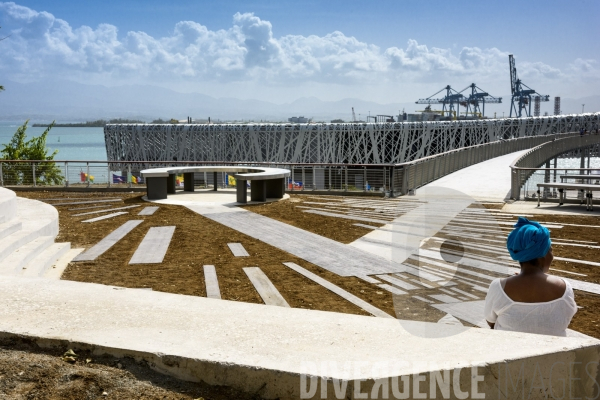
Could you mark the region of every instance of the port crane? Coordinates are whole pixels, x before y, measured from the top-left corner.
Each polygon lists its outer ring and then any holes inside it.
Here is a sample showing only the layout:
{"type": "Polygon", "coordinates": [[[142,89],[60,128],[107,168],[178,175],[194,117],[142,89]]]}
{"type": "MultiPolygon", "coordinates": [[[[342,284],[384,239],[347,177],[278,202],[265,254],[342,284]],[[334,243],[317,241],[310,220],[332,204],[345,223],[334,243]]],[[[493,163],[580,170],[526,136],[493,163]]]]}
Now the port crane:
{"type": "Polygon", "coordinates": [[[449,84],[447,86],[434,94],[424,99],[420,99],[414,103],[419,104],[442,104],[442,117],[446,112],[449,115],[458,115],[459,111],[460,103],[466,101],[466,97],[462,94],[453,90],[449,84]],[[444,91],[446,91],[446,95],[442,98],[435,98],[433,97],[444,91]],[[456,111],[454,108],[456,104],[456,111]]]}
{"type": "Polygon", "coordinates": [[[515,110],[515,116],[520,118],[524,109],[526,116],[531,116],[531,103],[532,97],[536,102],[541,101],[545,102],[549,101],[549,95],[541,95],[523,83],[518,77],[514,58],[511,53],[509,56],[509,64],[511,83],[511,92],[512,96],[511,101],[510,118],[515,110]]]}
{"type": "Polygon", "coordinates": [[[485,115],[485,103],[502,103],[502,97],[497,98],[490,95],[477,86],[475,83],[473,83],[467,87],[459,92],[459,94],[470,88],[471,92],[464,102],[459,103],[466,107],[466,116],[470,115],[482,117],[485,115]]]}

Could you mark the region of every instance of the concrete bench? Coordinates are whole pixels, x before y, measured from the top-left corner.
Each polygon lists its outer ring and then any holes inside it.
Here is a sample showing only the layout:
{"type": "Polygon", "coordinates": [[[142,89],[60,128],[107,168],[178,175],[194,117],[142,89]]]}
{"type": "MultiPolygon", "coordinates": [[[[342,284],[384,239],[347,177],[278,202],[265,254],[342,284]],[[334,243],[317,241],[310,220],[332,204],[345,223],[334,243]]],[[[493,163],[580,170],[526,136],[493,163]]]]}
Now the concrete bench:
{"type": "Polygon", "coordinates": [[[237,202],[242,203],[247,203],[247,181],[250,181],[251,191],[251,200],[263,202],[268,198],[283,198],[285,191],[285,178],[290,176],[290,171],[285,169],[242,166],[185,166],[181,167],[154,168],[141,171],[147,186],[147,196],[149,200],[166,199],[168,194],[174,194],[176,186],[176,175],[184,174],[184,191],[194,192],[194,173],[214,173],[214,191],[217,191],[217,173],[222,172],[232,174],[236,180],[237,202]]]}
{"type": "Polygon", "coordinates": [[[540,206],[541,194],[541,188],[554,188],[558,189],[559,193],[559,205],[563,205],[564,201],[564,190],[578,190],[582,191],[586,193],[586,210],[593,211],[593,197],[592,193],[595,191],[600,191],[600,184],[590,184],[568,183],[537,183],[538,189],[537,193],[538,195],[538,207],[540,206]]]}

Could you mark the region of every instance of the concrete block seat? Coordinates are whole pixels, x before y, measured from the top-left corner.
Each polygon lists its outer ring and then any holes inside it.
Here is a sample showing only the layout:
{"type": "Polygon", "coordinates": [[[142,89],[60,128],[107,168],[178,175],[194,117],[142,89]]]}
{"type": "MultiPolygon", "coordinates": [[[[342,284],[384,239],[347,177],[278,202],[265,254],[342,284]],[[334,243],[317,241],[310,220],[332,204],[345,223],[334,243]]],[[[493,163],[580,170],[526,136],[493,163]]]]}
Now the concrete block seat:
{"type": "Polygon", "coordinates": [[[184,174],[184,191],[194,192],[194,173],[205,173],[212,172],[214,176],[214,190],[217,191],[217,173],[226,172],[233,175],[236,179],[237,197],[237,203],[247,203],[247,187],[246,180],[251,182],[251,201],[264,201],[268,198],[283,198],[285,191],[285,178],[290,176],[290,171],[286,169],[243,166],[184,166],[180,167],[157,168],[140,171],[146,181],[147,189],[147,196],[149,200],[155,200],[166,199],[168,194],[175,194],[175,175],[184,174]]]}

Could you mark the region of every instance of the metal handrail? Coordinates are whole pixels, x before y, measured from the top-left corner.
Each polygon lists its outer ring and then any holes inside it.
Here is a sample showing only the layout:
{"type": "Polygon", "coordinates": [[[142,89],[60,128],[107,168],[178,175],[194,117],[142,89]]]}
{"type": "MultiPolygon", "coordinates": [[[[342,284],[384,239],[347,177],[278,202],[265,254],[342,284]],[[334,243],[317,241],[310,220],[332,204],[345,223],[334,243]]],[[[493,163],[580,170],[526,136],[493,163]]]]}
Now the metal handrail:
{"type": "MultiPolygon", "coordinates": [[[[566,138],[562,138],[547,142],[532,148],[524,154],[520,156],[510,165],[511,171],[511,199],[519,201],[521,188],[533,173],[536,170],[554,170],[551,168],[536,168],[549,160],[559,155],[573,150],[579,148],[584,148],[600,144],[600,135],[595,134],[583,135],[577,134],[566,138]]],[[[583,168],[574,168],[582,171],[589,169],[583,168]]],[[[596,170],[592,168],[588,170],[596,170]]]]}

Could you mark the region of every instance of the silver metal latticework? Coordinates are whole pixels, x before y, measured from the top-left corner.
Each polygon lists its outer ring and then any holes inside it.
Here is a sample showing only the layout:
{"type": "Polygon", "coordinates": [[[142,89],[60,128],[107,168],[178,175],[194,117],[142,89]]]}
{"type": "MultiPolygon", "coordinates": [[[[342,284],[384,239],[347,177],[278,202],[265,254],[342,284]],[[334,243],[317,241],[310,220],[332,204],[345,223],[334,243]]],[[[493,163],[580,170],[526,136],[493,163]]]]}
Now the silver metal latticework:
{"type": "Polygon", "coordinates": [[[398,123],[334,123],[312,124],[164,124],[107,125],[104,130],[108,161],[209,161],[232,162],[393,164],[406,162],[464,147],[493,142],[499,140],[583,130],[594,131],[599,127],[600,113],[520,118],[492,119],[398,123]]]}

